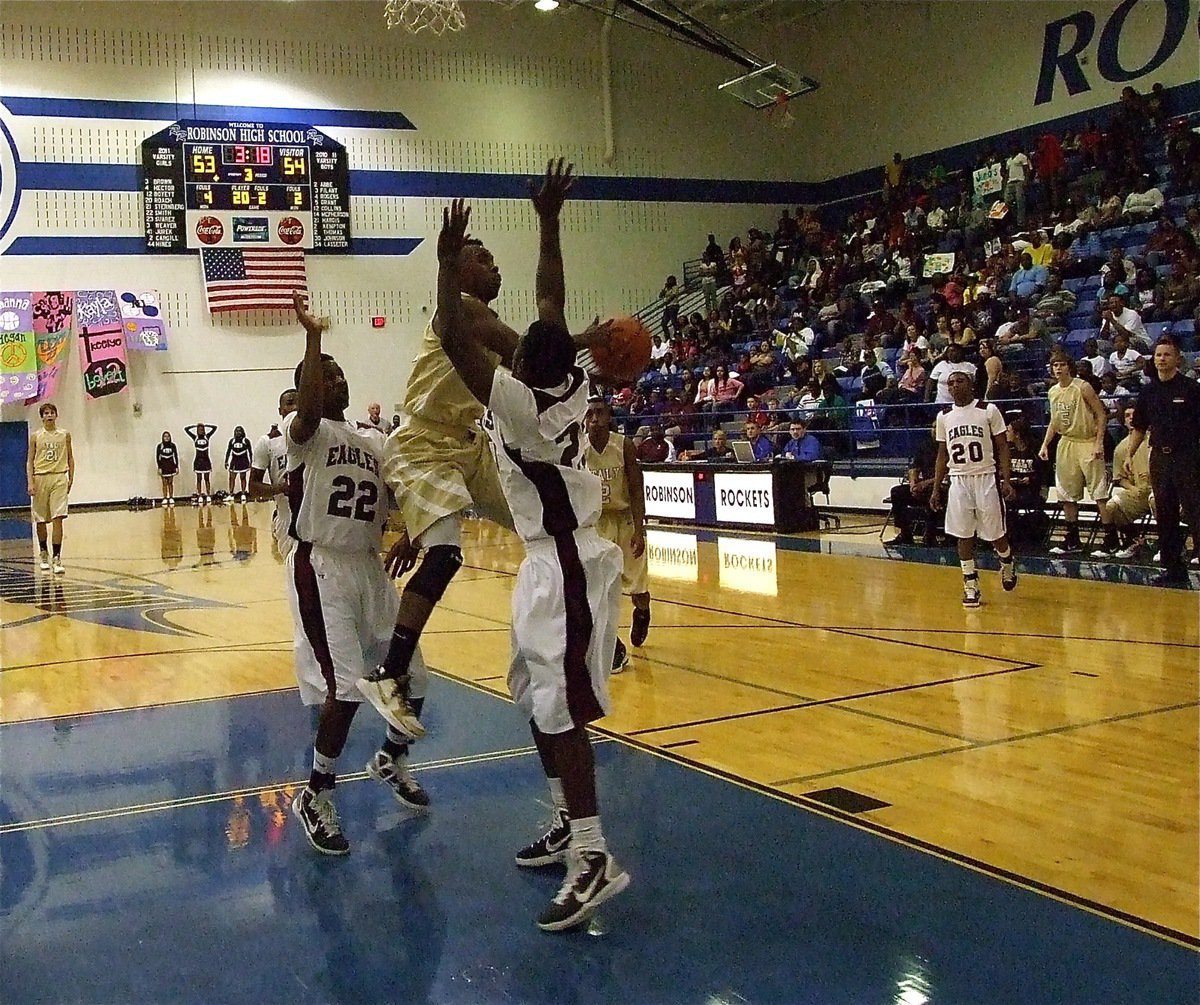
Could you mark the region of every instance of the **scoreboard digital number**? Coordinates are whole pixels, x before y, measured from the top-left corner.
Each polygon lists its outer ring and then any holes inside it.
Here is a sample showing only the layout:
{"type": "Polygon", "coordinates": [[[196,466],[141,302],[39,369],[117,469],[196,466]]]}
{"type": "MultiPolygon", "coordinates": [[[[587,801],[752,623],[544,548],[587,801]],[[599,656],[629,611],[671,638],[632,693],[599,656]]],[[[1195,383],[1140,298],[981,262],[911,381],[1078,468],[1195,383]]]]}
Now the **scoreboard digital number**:
{"type": "Polygon", "coordinates": [[[348,164],[345,147],[309,125],[183,120],[142,143],[145,238],[148,252],[170,253],[202,248],[234,247],[303,248],[315,253],[348,253],[350,249],[348,164]]]}

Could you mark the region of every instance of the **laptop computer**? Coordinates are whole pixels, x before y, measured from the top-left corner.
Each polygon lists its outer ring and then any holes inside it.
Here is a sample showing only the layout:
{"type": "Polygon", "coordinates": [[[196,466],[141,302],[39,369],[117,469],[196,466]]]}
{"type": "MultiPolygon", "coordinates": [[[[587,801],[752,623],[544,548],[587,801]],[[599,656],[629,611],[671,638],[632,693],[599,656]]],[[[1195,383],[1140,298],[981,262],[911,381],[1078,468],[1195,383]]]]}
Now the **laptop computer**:
{"type": "Polygon", "coordinates": [[[734,440],[731,444],[736,460],[741,463],[757,463],[751,443],[746,440],[734,440]]]}

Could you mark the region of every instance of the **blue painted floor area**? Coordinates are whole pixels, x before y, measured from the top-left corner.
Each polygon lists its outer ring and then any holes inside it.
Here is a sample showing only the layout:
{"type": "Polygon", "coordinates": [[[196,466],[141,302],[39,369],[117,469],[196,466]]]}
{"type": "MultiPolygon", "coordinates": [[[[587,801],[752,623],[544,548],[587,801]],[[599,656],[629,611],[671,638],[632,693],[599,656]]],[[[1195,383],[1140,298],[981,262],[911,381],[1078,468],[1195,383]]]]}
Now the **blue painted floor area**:
{"type": "MultiPolygon", "coordinates": [[[[0,834],[3,1001],[12,1002],[256,1003],[543,1003],[547,1005],[937,1003],[1193,1003],[1200,974],[1200,956],[1186,949],[614,741],[597,744],[605,831],[634,880],[628,891],[600,910],[588,930],[556,936],[538,932],[532,920],[557,889],[562,870],[520,871],[511,854],[539,832],[548,796],[525,729],[510,705],[438,677],[428,705],[431,737],[414,749],[414,761],[436,805],[429,817],[410,817],[376,784],[353,775],[338,786],[338,802],[353,854],[336,861],[310,851],[278,789],[209,796],[305,778],[311,738],[307,713],[289,692],[8,726],[0,734],[5,754],[0,834]]],[[[378,739],[369,710],[363,710],[339,769],[358,774],[378,739]]]]}

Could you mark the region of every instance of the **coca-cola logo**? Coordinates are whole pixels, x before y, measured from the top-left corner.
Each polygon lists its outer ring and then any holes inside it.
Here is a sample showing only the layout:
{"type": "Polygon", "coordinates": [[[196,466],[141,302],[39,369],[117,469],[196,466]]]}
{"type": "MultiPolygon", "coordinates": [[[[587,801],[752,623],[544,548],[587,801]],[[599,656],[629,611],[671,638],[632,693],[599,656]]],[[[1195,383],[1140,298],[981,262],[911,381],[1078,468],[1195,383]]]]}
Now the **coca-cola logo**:
{"type": "Polygon", "coordinates": [[[198,240],[202,243],[208,245],[214,245],[220,242],[224,235],[224,227],[220,220],[211,216],[203,216],[197,223],[195,232],[198,240]]]}
{"type": "Polygon", "coordinates": [[[293,245],[300,243],[304,236],[304,226],[300,220],[290,215],[281,219],[277,228],[278,237],[284,244],[293,245]]]}

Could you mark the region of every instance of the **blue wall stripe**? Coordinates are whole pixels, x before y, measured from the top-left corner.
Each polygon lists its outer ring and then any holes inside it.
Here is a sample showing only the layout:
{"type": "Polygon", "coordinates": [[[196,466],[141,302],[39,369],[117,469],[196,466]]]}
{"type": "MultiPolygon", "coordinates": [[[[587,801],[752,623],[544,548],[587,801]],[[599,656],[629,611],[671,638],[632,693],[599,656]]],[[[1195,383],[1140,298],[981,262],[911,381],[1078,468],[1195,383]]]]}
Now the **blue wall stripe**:
{"type": "Polygon", "coordinates": [[[416,129],[415,125],[402,113],[368,110],[283,108],[264,106],[235,106],[165,102],[38,97],[1,97],[0,101],[14,115],[109,119],[129,119],[173,122],[182,119],[194,118],[225,121],[249,121],[269,123],[302,123],[317,126],[340,126],[381,129],[416,129]]]}
{"type": "MultiPolygon", "coordinates": [[[[17,256],[139,256],[148,254],[143,237],[85,237],[67,236],[20,237],[3,254],[17,256]]],[[[425,239],[418,237],[353,237],[350,254],[374,256],[403,256],[411,254],[425,239]]]]}

